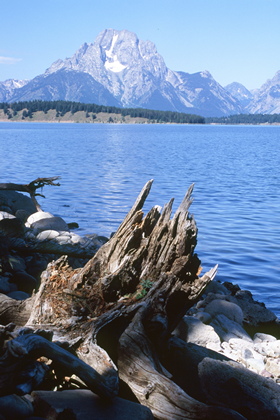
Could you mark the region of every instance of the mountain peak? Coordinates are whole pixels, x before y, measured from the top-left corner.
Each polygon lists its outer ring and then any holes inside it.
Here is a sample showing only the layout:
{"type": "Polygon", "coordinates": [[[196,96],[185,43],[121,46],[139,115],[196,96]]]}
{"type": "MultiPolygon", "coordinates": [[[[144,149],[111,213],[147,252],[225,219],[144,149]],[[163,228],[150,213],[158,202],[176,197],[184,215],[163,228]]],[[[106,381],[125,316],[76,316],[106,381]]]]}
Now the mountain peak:
{"type": "MultiPolygon", "coordinates": [[[[0,83],[0,100],[20,101],[36,99],[47,100],[69,100],[127,107],[138,107],[200,114],[204,116],[220,116],[239,113],[252,103],[253,94],[242,85],[234,83],[224,88],[213,78],[210,72],[206,70],[192,74],[168,69],[163,58],[157,51],[155,44],[150,41],[139,40],[136,34],[125,29],[121,30],[111,29],[102,30],[93,43],[85,43],[69,58],[56,60],[43,74],[36,77],[21,87],[18,83],[11,84],[0,83]]],[[[257,92],[264,98],[267,91],[266,100],[270,105],[270,109],[275,109],[280,96],[280,71],[257,92]]],[[[254,99],[255,105],[257,110],[261,109],[259,103],[254,99]]]]}
{"type": "Polygon", "coordinates": [[[204,70],[204,71],[199,72],[201,76],[201,77],[206,78],[213,78],[211,74],[208,70],[204,70]]]}
{"type": "Polygon", "coordinates": [[[235,98],[239,101],[243,108],[247,107],[251,101],[253,97],[253,95],[245,86],[240,83],[236,82],[232,82],[232,83],[226,86],[225,85],[225,90],[235,98]]]}

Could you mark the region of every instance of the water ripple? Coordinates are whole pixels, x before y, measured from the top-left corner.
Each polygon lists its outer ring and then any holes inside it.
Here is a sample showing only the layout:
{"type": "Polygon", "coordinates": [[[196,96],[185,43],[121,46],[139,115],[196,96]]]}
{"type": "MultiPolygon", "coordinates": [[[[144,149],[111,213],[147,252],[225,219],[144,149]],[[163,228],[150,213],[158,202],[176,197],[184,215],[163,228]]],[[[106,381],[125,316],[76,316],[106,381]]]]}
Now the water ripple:
{"type": "Polygon", "coordinates": [[[198,226],[198,244],[196,249],[205,271],[219,263],[218,279],[231,281],[252,291],[256,299],[264,301],[271,310],[280,315],[279,275],[280,271],[280,196],[279,192],[280,178],[279,127],[215,126],[72,124],[0,123],[0,156],[1,182],[29,182],[39,176],[62,176],[60,187],[45,187],[43,192],[47,198],[39,200],[43,208],[65,218],[67,222],[76,221],[80,224],[79,232],[83,234],[95,232],[107,236],[117,229],[145,183],[150,179],[154,179],[153,188],[144,207],[145,213],[155,204],[162,206],[174,196],[174,210],[178,207],[191,183],[195,183],[194,200],[191,209],[198,226]]]}

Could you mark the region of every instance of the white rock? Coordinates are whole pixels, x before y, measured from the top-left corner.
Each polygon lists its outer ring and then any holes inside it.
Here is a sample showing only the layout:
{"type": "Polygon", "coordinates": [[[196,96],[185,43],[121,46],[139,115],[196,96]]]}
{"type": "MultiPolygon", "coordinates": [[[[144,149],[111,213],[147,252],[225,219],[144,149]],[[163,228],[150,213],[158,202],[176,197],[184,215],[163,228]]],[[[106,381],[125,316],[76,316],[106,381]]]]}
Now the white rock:
{"type": "Polygon", "coordinates": [[[0,211],[0,220],[4,219],[8,219],[6,218],[10,219],[15,218],[15,216],[11,214],[4,211],[0,211]]]}
{"type": "Polygon", "coordinates": [[[268,342],[254,343],[254,350],[260,353],[261,354],[266,356],[275,358],[280,356],[280,340],[275,340],[277,341],[268,342]]]}
{"type": "Polygon", "coordinates": [[[268,334],[262,333],[256,333],[253,338],[253,340],[255,343],[259,343],[265,341],[269,342],[278,340],[273,336],[268,334]]]}
{"type": "Polygon", "coordinates": [[[253,371],[259,374],[265,370],[265,364],[263,360],[264,359],[247,358],[245,361],[244,366],[253,371]]]}
{"type": "Polygon", "coordinates": [[[233,360],[243,364],[243,366],[247,367],[252,370],[260,372],[265,369],[264,361],[264,357],[258,353],[254,351],[254,342],[249,342],[245,340],[239,339],[230,339],[229,342],[223,342],[221,345],[222,353],[233,360]]]}
{"type": "Polygon", "coordinates": [[[51,240],[59,236],[59,232],[58,232],[54,230],[46,230],[41,232],[37,235],[36,239],[39,241],[51,240]]]}
{"type": "Polygon", "coordinates": [[[65,231],[69,231],[69,229],[67,223],[60,217],[51,215],[51,213],[43,212],[36,212],[35,215],[31,215],[27,220],[26,226],[31,227],[37,231],[50,230],[65,231]],[[32,221],[32,216],[34,216],[35,219],[39,217],[39,219],[34,221],[32,221]]]}
{"type": "Polygon", "coordinates": [[[275,378],[280,377],[280,359],[278,358],[268,358],[266,359],[265,370],[267,371],[275,378]]]}
{"type": "Polygon", "coordinates": [[[76,234],[72,233],[71,234],[71,242],[74,244],[78,243],[82,243],[83,242],[83,238],[76,234]]]}
{"type": "MultiPolygon", "coordinates": [[[[249,341],[236,338],[232,339],[230,339],[228,343],[230,347],[235,354],[239,356],[239,360],[243,362],[242,363],[246,365],[246,360],[250,359],[259,360],[263,363],[263,356],[259,353],[254,350],[254,345],[253,341],[249,342],[249,341]]],[[[265,367],[263,366],[262,370],[265,367]]]]}
{"type": "Polygon", "coordinates": [[[220,353],[224,354],[224,355],[233,360],[239,362],[241,362],[241,358],[239,353],[237,354],[231,347],[228,342],[225,341],[221,343],[221,349],[222,349],[220,353]]]}
{"type": "Polygon", "coordinates": [[[71,242],[71,236],[64,233],[64,234],[61,235],[61,234],[55,238],[56,242],[57,242],[61,245],[63,245],[70,244],[71,242]]]}
{"type": "Polygon", "coordinates": [[[52,213],[40,211],[35,213],[34,213],[29,216],[27,220],[26,225],[27,227],[31,227],[33,224],[34,223],[38,221],[43,219],[55,217],[51,214],[52,213]]]}

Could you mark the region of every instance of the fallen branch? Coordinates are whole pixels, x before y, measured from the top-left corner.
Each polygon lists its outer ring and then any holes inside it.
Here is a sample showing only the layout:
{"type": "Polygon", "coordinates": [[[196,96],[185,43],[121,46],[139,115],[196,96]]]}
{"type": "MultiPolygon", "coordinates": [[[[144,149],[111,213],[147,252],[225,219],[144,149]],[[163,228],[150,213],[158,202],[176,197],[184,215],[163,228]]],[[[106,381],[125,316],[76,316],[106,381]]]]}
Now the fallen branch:
{"type": "Polygon", "coordinates": [[[15,392],[19,375],[26,365],[30,365],[30,359],[35,361],[40,357],[44,356],[56,363],[70,376],[73,374],[77,375],[88,387],[91,391],[104,398],[111,398],[118,394],[118,378],[116,372],[114,377],[110,376],[110,382],[106,381],[97,371],[72,354],[56,344],[39,335],[38,334],[19,334],[17,337],[7,342],[5,351],[0,360],[0,394],[4,395],[10,391],[15,392]]]}
{"type": "Polygon", "coordinates": [[[46,185],[59,186],[61,185],[59,183],[55,183],[53,182],[60,178],[61,177],[57,176],[56,177],[44,178],[38,178],[28,184],[3,183],[0,183],[0,190],[11,190],[16,191],[25,192],[29,193],[31,198],[33,202],[36,207],[37,211],[41,211],[41,208],[35,197],[38,196],[44,197],[44,195],[36,193],[36,189],[42,188],[46,185]]]}

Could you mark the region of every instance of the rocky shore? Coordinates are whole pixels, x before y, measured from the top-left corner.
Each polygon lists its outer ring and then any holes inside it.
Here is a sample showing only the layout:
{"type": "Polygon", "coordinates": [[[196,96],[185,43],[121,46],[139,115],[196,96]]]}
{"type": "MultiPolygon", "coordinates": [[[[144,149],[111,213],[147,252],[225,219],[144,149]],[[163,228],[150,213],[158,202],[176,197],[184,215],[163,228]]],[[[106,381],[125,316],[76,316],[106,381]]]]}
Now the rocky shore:
{"type": "Polygon", "coordinates": [[[39,286],[41,273],[46,268],[48,263],[62,255],[66,254],[72,257],[74,267],[84,265],[94,254],[108,239],[94,234],[81,237],[69,228],[78,226],[74,223],[68,225],[62,218],[43,211],[37,211],[35,206],[28,196],[14,191],[0,191],[0,237],[1,241],[0,248],[2,260],[0,283],[0,292],[16,299],[27,299],[39,286]]]}
{"type": "MultiPolygon", "coordinates": [[[[165,367],[169,376],[193,398],[206,404],[228,408],[237,414],[227,418],[245,419],[280,419],[280,323],[275,314],[266,308],[264,304],[254,300],[252,294],[231,283],[219,283],[213,279],[203,291],[199,299],[187,312],[172,334],[169,351],[173,355],[172,368],[167,356],[165,367]]],[[[42,276],[48,265],[63,255],[68,255],[73,269],[84,266],[96,252],[108,239],[97,235],[81,236],[73,232],[73,225],[68,225],[62,218],[43,211],[38,212],[28,196],[12,191],[0,191],[0,293],[8,298],[20,301],[24,301],[36,293],[40,287],[42,276]]],[[[83,381],[73,375],[72,382],[65,380],[69,373],[62,375],[64,379],[56,386],[43,374],[41,381],[20,392],[20,386],[11,393],[5,393],[2,388],[0,399],[0,419],[74,419],[85,420],[94,418],[103,419],[150,419],[155,418],[150,410],[123,392],[107,404],[89,390],[83,381]]],[[[5,318],[2,312],[0,319],[0,352],[0,365],[4,367],[7,356],[7,348],[12,348],[11,342],[27,332],[17,326],[2,322],[5,318]]],[[[198,418],[187,415],[186,419],[198,418]]],[[[39,331],[27,331],[31,334],[39,331]]],[[[203,418],[216,419],[208,416],[203,418]]]]}

